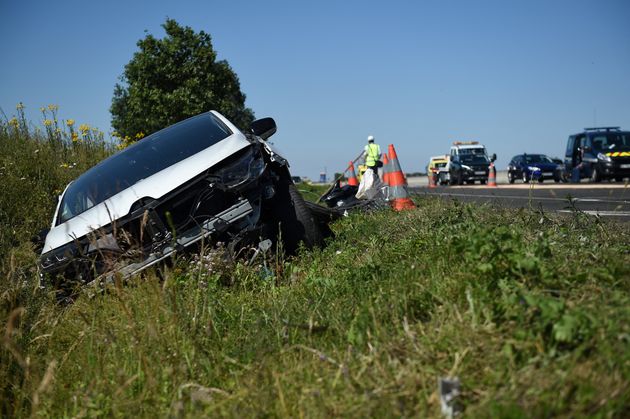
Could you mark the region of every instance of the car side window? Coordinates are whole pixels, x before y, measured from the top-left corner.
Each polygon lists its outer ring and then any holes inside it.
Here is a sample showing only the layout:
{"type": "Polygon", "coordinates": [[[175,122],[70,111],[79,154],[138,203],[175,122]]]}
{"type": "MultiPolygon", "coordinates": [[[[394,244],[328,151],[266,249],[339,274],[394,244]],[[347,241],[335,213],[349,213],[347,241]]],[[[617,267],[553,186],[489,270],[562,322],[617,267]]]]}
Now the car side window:
{"type": "Polygon", "coordinates": [[[575,137],[574,136],[570,136],[568,139],[566,153],[565,151],[565,156],[572,156],[574,148],[575,137]]]}

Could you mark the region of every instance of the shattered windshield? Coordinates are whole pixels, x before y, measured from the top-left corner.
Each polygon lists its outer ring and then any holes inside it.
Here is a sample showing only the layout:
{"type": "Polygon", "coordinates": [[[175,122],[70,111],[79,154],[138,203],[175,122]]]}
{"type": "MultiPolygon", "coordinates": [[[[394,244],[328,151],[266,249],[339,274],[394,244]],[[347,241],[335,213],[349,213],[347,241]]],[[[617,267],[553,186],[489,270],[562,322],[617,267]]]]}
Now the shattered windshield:
{"type": "Polygon", "coordinates": [[[210,113],[204,113],[171,126],[150,135],[124,150],[108,158],[86,172],[69,186],[62,200],[57,224],[62,223],[111,197],[121,191],[152,175],[213,145],[232,134],[228,127],[210,113]]]}

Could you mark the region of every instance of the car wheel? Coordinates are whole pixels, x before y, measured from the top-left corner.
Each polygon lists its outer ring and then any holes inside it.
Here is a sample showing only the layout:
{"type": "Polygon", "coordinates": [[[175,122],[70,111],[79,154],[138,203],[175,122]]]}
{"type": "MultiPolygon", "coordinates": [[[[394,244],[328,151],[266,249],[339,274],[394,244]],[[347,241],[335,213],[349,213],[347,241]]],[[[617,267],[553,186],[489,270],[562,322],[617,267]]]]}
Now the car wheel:
{"type": "Polygon", "coordinates": [[[623,182],[623,178],[621,177],[616,177],[615,180],[617,182],[623,182]]]}
{"type": "Polygon", "coordinates": [[[289,254],[295,254],[301,241],[308,248],[319,246],[323,244],[323,236],[309,208],[307,207],[303,198],[295,185],[285,180],[281,180],[277,185],[276,197],[274,198],[271,210],[274,227],[273,231],[281,238],[284,250],[289,254]]]}
{"type": "Polygon", "coordinates": [[[486,181],[487,180],[484,179],[480,180],[480,184],[483,185],[487,184],[486,183],[486,181]]]}
{"type": "Polygon", "coordinates": [[[554,182],[556,183],[560,183],[561,179],[560,177],[554,177],[554,182]]]}
{"type": "Polygon", "coordinates": [[[529,178],[525,172],[524,173],[523,171],[522,176],[523,183],[529,183],[530,179],[529,178]]]}
{"type": "Polygon", "coordinates": [[[511,185],[512,184],[515,182],[515,177],[513,173],[514,172],[508,171],[508,181],[511,185]]]}
{"type": "Polygon", "coordinates": [[[595,182],[596,183],[601,181],[602,179],[599,171],[597,167],[594,167],[591,174],[591,182],[595,182]]]}
{"type": "Polygon", "coordinates": [[[544,181],[544,179],[541,175],[538,180],[539,183],[543,183],[544,181]]]}

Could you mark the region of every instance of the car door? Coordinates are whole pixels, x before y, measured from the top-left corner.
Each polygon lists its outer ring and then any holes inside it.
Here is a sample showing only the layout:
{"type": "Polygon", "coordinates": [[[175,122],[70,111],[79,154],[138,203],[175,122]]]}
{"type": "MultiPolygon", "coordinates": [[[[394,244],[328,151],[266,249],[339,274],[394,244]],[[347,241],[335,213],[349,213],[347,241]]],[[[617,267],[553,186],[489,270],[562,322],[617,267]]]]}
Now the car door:
{"type": "Polygon", "coordinates": [[[564,162],[567,171],[571,171],[575,164],[574,153],[576,148],[575,145],[576,141],[575,140],[575,136],[569,136],[565,153],[565,157],[564,162]]]}
{"type": "Polygon", "coordinates": [[[515,156],[513,160],[514,162],[513,167],[514,167],[513,171],[513,175],[516,179],[522,176],[522,160],[523,162],[522,156],[515,156]]]}

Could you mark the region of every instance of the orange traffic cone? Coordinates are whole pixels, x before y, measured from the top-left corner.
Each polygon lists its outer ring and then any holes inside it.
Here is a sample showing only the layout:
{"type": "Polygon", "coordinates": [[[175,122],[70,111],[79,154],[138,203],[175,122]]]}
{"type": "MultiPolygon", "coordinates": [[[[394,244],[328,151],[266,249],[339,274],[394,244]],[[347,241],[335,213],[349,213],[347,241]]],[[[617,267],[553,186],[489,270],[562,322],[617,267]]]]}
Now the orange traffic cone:
{"type": "Polygon", "coordinates": [[[490,164],[489,170],[488,185],[490,187],[497,187],[496,178],[496,170],[492,161],[490,164]]]}
{"type": "Polygon", "coordinates": [[[428,176],[428,188],[435,188],[437,187],[436,182],[436,172],[432,167],[429,171],[428,176]]]}
{"type": "Polygon", "coordinates": [[[350,174],[349,178],[348,179],[347,185],[356,186],[360,185],[357,179],[354,167],[353,162],[351,161],[347,170],[350,174]]]}
{"type": "Polygon", "coordinates": [[[415,205],[409,197],[407,189],[407,183],[401,169],[393,144],[389,145],[390,170],[388,178],[390,188],[389,194],[393,209],[398,211],[415,208],[415,205]]]}
{"type": "Polygon", "coordinates": [[[389,179],[390,162],[388,158],[387,153],[383,153],[382,157],[383,167],[383,174],[382,181],[385,185],[389,185],[389,179]]]}

